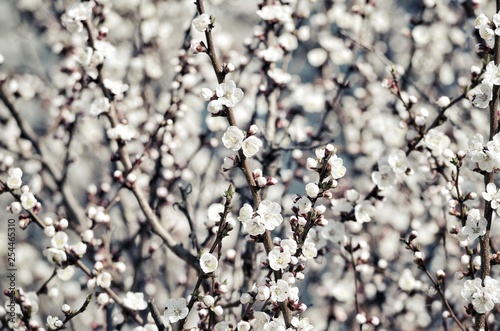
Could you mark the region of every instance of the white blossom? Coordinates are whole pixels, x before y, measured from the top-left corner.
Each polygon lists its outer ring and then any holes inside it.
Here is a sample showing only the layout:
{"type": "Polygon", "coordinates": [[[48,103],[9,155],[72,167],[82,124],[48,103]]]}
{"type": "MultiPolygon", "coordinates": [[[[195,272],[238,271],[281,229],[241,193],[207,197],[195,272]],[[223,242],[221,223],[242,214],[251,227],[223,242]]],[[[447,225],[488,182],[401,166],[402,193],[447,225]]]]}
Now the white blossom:
{"type": "Polygon", "coordinates": [[[461,229],[460,236],[461,240],[466,240],[472,241],[485,234],[486,232],[487,220],[483,217],[482,217],[479,209],[471,209],[468,213],[465,226],[461,229]]]}
{"type": "Polygon", "coordinates": [[[423,140],[426,147],[429,148],[434,156],[441,156],[444,150],[449,146],[450,142],[450,138],[443,133],[443,132],[438,130],[434,128],[429,130],[425,135],[423,140]]]}
{"type": "Polygon", "coordinates": [[[55,330],[63,326],[63,323],[58,317],[49,315],[46,320],[47,321],[47,325],[49,328],[50,329],[55,330]]]}
{"type": "Polygon", "coordinates": [[[22,206],[19,202],[15,201],[11,203],[10,207],[10,211],[14,214],[19,214],[22,210],[23,207],[22,206]]]}
{"type": "Polygon", "coordinates": [[[144,293],[140,292],[130,292],[130,291],[126,293],[126,297],[123,300],[123,304],[128,308],[132,310],[143,310],[147,308],[147,304],[145,300],[144,299],[144,293]]]}
{"type": "Polygon", "coordinates": [[[267,284],[261,284],[257,286],[257,294],[256,296],[257,300],[264,301],[266,301],[270,296],[270,289],[267,284]]]}
{"type": "Polygon", "coordinates": [[[116,48],[110,43],[106,41],[100,40],[96,40],[94,43],[93,61],[95,64],[99,64],[103,62],[104,59],[114,59],[116,55],[116,48]]]}
{"type": "Polygon", "coordinates": [[[296,202],[296,206],[299,208],[299,212],[302,213],[308,213],[312,208],[312,203],[310,200],[307,196],[303,196],[296,202]]]}
{"type": "Polygon", "coordinates": [[[48,225],[50,226],[45,227],[44,232],[46,236],[50,238],[54,236],[56,233],[55,227],[52,225],[48,225]]]}
{"type": "Polygon", "coordinates": [[[22,177],[23,173],[21,169],[19,168],[10,168],[8,172],[9,176],[6,183],[8,188],[13,189],[17,189],[21,187],[22,185],[22,177]]]}
{"type": "Polygon", "coordinates": [[[31,210],[36,206],[37,202],[37,200],[31,192],[25,192],[21,195],[20,200],[22,205],[25,210],[31,210]]]}
{"type": "Polygon", "coordinates": [[[216,114],[222,110],[223,110],[223,103],[218,99],[214,100],[212,100],[208,103],[207,108],[208,111],[213,114],[216,114]]]}
{"type": "Polygon", "coordinates": [[[322,48],[317,48],[310,50],[307,54],[307,58],[309,63],[314,67],[319,67],[324,64],[328,57],[328,54],[326,50],[322,48]]]}
{"type": "Polygon", "coordinates": [[[316,257],[317,255],[317,250],[315,246],[314,242],[310,241],[306,241],[302,247],[302,254],[306,259],[310,259],[316,257]]]}
{"type": "Polygon", "coordinates": [[[500,286],[497,280],[493,279],[489,276],[486,276],[484,280],[484,287],[481,278],[476,278],[472,280],[468,280],[464,283],[464,287],[461,292],[463,299],[468,303],[472,303],[474,310],[478,313],[483,314],[488,312],[493,309],[494,305],[495,304],[500,302],[500,286]]]}
{"type": "Polygon", "coordinates": [[[401,150],[397,150],[396,152],[389,155],[387,159],[387,162],[391,167],[395,174],[402,174],[404,173],[410,168],[408,160],[405,152],[401,150]]]}
{"type": "Polygon", "coordinates": [[[75,267],[73,266],[67,266],[64,268],[59,268],[56,270],[58,278],[63,281],[67,281],[71,279],[73,276],[75,272],[75,267]]]}
{"type": "Polygon", "coordinates": [[[283,221],[283,217],[281,214],[281,207],[278,203],[268,200],[264,200],[259,204],[257,212],[260,215],[261,219],[260,219],[266,229],[273,230],[280,225],[283,221]]]}
{"type": "Polygon", "coordinates": [[[225,321],[220,321],[222,322],[218,322],[214,327],[214,331],[228,331],[233,330],[229,328],[229,323],[225,321]]]}
{"type": "Polygon", "coordinates": [[[251,205],[247,203],[245,203],[241,209],[240,208],[238,220],[242,222],[248,221],[252,219],[253,217],[253,209],[251,205]]]}
{"type": "Polygon", "coordinates": [[[370,222],[373,215],[375,211],[375,208],[369,201],[365,200],[358,204],[354,207],[356,221],[360,223],[370,222]]]}
{"type": "Polygon", "coordinates": [[[310,331],[314,330],[314,327],[310,322],[309,318],[305,317],[306,318],[300,318],[300,319],[296,316],[295,315],[292,319],[291,324],[295,327],[297,331],[310,331]]]}
{"type": "Polygon", "coordinates": [[[497,13],[493,15],[493,22],[495,27],[495,31],[493,32],[497,35],[500,35],[500,13],[497,13]]]}
{"type": "Polygon", "coordinates": [[[372,180],[377,187],[382,190],[393,187],[396,183],[396,176],[394,172],[390,166],[388,165],[381,165],[378,171],[374,171],[372,174],[372,180]]]}
{"type": "Polygon", "coordinates": [[[280,241],[280,247],[284,248],[283,249],[283,250],[288,251],[292,254],[296,254],[295,253],[297,249],[297,243],[295,240],[291,239],[284,239],[280,241]]]}
{"type": "Polygon", "coordinates": [[[409,292],[413,290],[417,287],[415,278],[414,278],[410,269],[404,269],[400,276],[398,283],[399,287],[403,290],[409,292]]]}
{"type": "Polygon", "coordinates": [[[238,128],[235,126],[230,126],[226,131],[222,137],[222,141],[225,147],[234,151],[238,151],[242,146],[244,135],[243,131],[238,128]]]}
{"type": "Polygon", "coordinates": [[[120,100],[123,99],[123,93],[127,91],[129,89],[129,85],[128,84],[124,84],[122,81],[118,80],[114,80],[107,78],[103,81],[104,86],[112,93],[115,95],[116,99],[120,100]]]}
{"type": "Polygon", "coordinates": [[[272,5],[268,5],[264,6],[259,10],[257,10],[257,15],[264,20],[269,21],[277,21],[283,23],[290,22],[292,19],[292,8],[286,5],[282,5],[279,3],[273,3],[272,5]]]}
{"type": "Polygon", "coordinates": [[[117,124],[114,128],[110,128],[107,130],[107,134],[109,139],[117,140],[120,139],[124,141],[129,141],[133,139],[135,137],[136,133],[132,128],[125,124],[117,124]]]}
{"type": "MultiPolygon", "coordinates": [[[[495,154],[489,151],[484,149],[484,137],[480,134],[475,134],[473,138],[468,141],[468,154],[473,162],[477,163],[479,168],[484,171],[490,172],[499,165],[495,154]]],[[[492,148],[495,146],[491,146],[492,148]]]]}
{"type": "Polygon", "coordinates": [[[292,80],[292,76],[288,73],[277,67],[274,67],[267,71],[268,76],[276,83],[279,84],[287,84],[292,80]]]}
{"type": "Polygon", "coordinates": [[[52,247],[47,249],[47,256],[48,260],[58,264],[67,260],[67,256],[66,252],[60,249],[54,248],[52,247]]]}
{"type": "Polygon", "coordinates": [[[277,271],[286,269],[291,260],[291,255],[290,251],[286,250],[281,251],[281,249],[279,248],[275,248],[271,251],[270,251],[268,255],[269,265],[273,270],[277,271]]]}
{"type": "Polygon", "coordinates": [[[68,240],[68,236],[65,232],[61,231],[58,231],[51,239],[51,243],[52,247],[59,249],[63,249],[68,246],[67,245],[68,240]]]}
{"type": "Polygon", "coordinates": [[[483,83],[496,85],[500,85],[500,69],[499,67],[495,65],[494,61],[490,61],[486,67],[486,71],[484,75],[483,83]]]}
{"type": "Polygon", "coordinates": [[[200,94],[205,101],[210,101],[214,95],[214,93],[211,89],[207,88],[202,88],[200,92],[200,94]]]}
{"type": "Polygon", "coordinates": [[[211,24],[212,24],[211,20],[210,15],[204,13],[193,19],[192,24],[193,28],[200,32],[204,32],[208,30],[209,30],[211,24]]]}
{"type": "Polygon", "coordinates": [[[245,232],[246,231],[247,232],[251,235],[255,236],[263,234],[266,230],[266,228],[263,223],[260,216],[257,216],[252,219],[243,222],[245,232]]]}
{"type": "Polygon", "coordinates": [[[258,52],[258,56],[268,62],[277,62],[282,60],[284,55],[284,51],[281,47],[272,45],[265,49],[261,50],[258,52]]]}
{"type": "Polygon", "coordinates": [[[239,321],[237,325],[237,331],[249,331],[251,330],[251,326],[249,322],[245,321],[239,321]]]}
{"type": "MultiPolygon", "coordinates": [[[[290,52],[296,50],[299,44],[297,36],[291,33],[287,32],[281,34],[278,38],[278,43],[286,52],[290,52]]],[[[290,77],[291,79],[291,74],[290,77]]]]}
{"type": "Polygon", "coordinates": [[[275,284],[272,285],[270,289],[271,293],[271,300],[275,302],[282,302],[288,299],[289,284],[285,281],[281,279],[278,279],[275,284]]]}
{"type": "Polygon", "coordinates": [[[242,142],[242,146],[243,152],[246,157],[251,157],[258,153],[258,152],[260,148],[263,144],[261,140],[255,136],[252,135],[247,138],[242,142]]]}
{"type": "Polygon", "coordinates": [[[164,313],[165,317],[168,318],[169,322],[172,323],[178,322],[180,320],[186,318],[189,312],[188,308],[187,307],[185,298],[181,298],[179,299],[171,299],[167,300],[166,305],[166,309],[164,313]]]}
{"type": "Polygon", "coordinates": [[[337,179],[341,178],[345,175],[346,171],[346,169],[343,165],[343,160],[336,155],[333,155],[329,158],[328,163],[331,169],[331,175],[333,179],[337,179]]]}
{"type": "Polygon", "coordinates": [[[317,184],[313,183],[308,183],[305,188],[306,193],[308,197],[312,198],[316,198],[318,195],[320,190],[317,184]]]}
{"type": "Polygon", "coordinates": [[[103,292],[104,293],[100,293],[97,297],[97,303],[102,306],[103,306],[107,305],[110,301],[109,295],[107,293],[103,292]]]}
{"type": "MultiPolygon", "coordinates": [[[[490,26],[490,22],[488,18],[485,14],[480,14],[475,20],[474,22],[475,28],[479,30],[480,37],[487,41],[488,41],[492,40],[496,32],[497,31],[493,31],[490,26]]],[[[494,17],[498,22],[498,17],[494,17]]]]}
{"type": "Polygon", "coordinates": [[[497,210],[497,214],[499,212],[498,209],[500,205],[500,190],[498,190],[495,184],[496,183],[489,183],[486,187],[486,192],[481,193],[483,197],[486,201],[490,201],[491,205],[491,208],[497,210]]]}
{"type": "Polygon", "coordinates": [[[216,94],[219,99],[218,100],[224,105],[228,107],[233,107],[240,102],[244,95],[243,91],[239,88],[237,88],[234,81],[231,80],[227,82],[219,84],[216,90],[216,94]]]}
{"type": "Polygon", "coordinates": [[[480,84],[478,88],[474,89],[477,93],[474,94],[472,98],[472,102],[475,107],[482,108],[486,108],[489,106],[489,102],[491,101],[493,93],[492,85],[491,84],[483,83],[484,84],[480,84]]]}
{"type": "Polygon", "coordinates": [[[209,274],[207,273],[211,273],[217,269],[218,265],[218,261],[216,257],[213,254],[209,253],[203,253],[200,258],[200,265],[204,273],[209,274]]]}
{"type": "Polygon", "coordinates": [[[111,286],[112,276],[107,272],[102,272],[97,276],[96,283],[97,285],[102,287],[103,288],[108,288],[111,286]]]}
{"type": "Polygon", "coordinates": [[[83,2],[79,3],[80,2],[75,3],[68,8],[63,16],[61,17],[63,25],[72,33],[79,32],[83,30],[83,26],[81,22],[90,19],[92,15],[92,10],[95,4],[91,1],[87,2],[83,2]]]}
{"type": "Polygon", "coordinates": [[[71,249],[77,256],[81,257],[85,254],[87,249],[87,245],[85,244],[86,243],[80,242],[76,244],[72,246],[71,245],[71,249]]]}
{"type": "Polygon", "coordinates": [[[102,97],[94,100],[91,105],[89,112],[91,116],[97,116],[103,113],[104,113],[108,112],[110,108],[110,104],[108,99],[106,97],[102,97]]]}

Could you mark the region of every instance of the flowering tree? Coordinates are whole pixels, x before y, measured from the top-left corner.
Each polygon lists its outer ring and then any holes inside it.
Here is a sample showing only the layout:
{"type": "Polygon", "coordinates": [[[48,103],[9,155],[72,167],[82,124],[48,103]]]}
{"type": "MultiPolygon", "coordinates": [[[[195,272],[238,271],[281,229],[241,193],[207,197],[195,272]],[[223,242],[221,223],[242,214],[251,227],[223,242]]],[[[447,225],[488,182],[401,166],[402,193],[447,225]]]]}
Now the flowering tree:
{"type": "Polygon", "coordinates": [[[0,47],[0,199],[4,212],[0,253],[5,275],[0,280],[4,295],[0,309],[2,330],[294,330],[494,330],[500,311],[499,235],[496,216],[500,214],[500,193],[495,174],[500,167],[499,102],[500,70],[500,4],[466,0],[384,1],[326,0],[206,1],[104,0],[76,1],[23,0],[2,2],[2,12],[9,13],[10,35],[26,35],[33,53],[0,47]]]}

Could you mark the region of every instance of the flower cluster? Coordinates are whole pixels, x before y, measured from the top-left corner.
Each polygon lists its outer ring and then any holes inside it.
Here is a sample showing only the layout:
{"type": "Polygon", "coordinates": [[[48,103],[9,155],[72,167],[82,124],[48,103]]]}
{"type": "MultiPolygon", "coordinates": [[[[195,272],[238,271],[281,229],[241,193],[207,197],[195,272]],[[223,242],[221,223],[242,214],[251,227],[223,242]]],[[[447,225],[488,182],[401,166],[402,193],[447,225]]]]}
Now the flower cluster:
{"type": "Polygon", "coordinates": [[[476,29],[478,29],[480,35],[484,40],[489,41],[493,40],[495,35],[500,35],[500,13],[498,13],[493,15],[493,21],[495,29],[493,31],[492,24],[488,17],[484,14],[480,14],[476,19],[474,23],[476,29]]]}
{"type": "Polygon", "coordinates": [[[486,146],[484,146],[484,139],[481,134],[477,133],[468,142],[468,154],[471,160],[476,163],[480,170],[490,172],[494,169],[500,168],[500,133],[493,136],[492,140],[486,143],[486,146]]]}
{"type": "Polygon", "coordinates": [[[241,88],[237,88],[235,82],[232,80],[224,83],[219,84],[215,91],[215,92],[207,88],[202,88],[201,94],[205,101],[210,101],[207,107],[208,111],[213,114],[216,114],[223,110],[223,107],[233,107],[237,105],[243,98],[244,94],[241,88]]]}
{"type": "MultiPolygon", "coordinates": [[[[385,158],[381,158],[378,162],[378,169],[372,173],[372,180],[377,187],[381,190],[390,188],[396,185],[398,178],[402,175],[411,173],[410,165],[405,153],[401,150],[397,150],[385,158]]],[[[434,152],[441,151],[449,144],[449,138],[440,132],[441,131],[430,130],[424,139],[427,139],[430,132],[429,139],[425,141],[426,146],[434,152]]]]}
{"type": "MultiPolygon", "coordinates": [[[[472,102],[477,108],[487,108],[493,96],[492,92],[493,90],[493,85],[500,85],[500,69],[493,60],[487,64],[483,80],[479,86],[473,91],[472,102]]],[[[493,24],[485,14],[480,14],[475,21],[475,27],[479,32],[480,37],[486,41],[490,41],[494,39],[495,35],[500,35],[500,13],[498,13],[493,15],[493,24]]]]}
{"type": "MultiPolygon", "coordinates": [[[[16,226],[37,228],[16,234],[17,268],[21,271],[10,299],[16,301],[15,322],[6,321],[8,296],[0,305],[0,316],[7,329],[64,329],[70,319],[76,329],[116,329],[142,331],[165,329],[232,331],[309,331],[315,329],[364,329],[430,330],[437,327],[466,330],[475,322],[492,330],[499,302],[497,235],[491,209],[500,215],[500,191],[497,186],[500,166],[500,135],[488,140],[486,129],[496,127],[486,112],[468,106],[483,108],[497,104],[500,68],[491,55],[499,47],[500,14],[479,16],[474,24],[483,42],[472,48],[473,27],[466,24],[471,4],[447,6],[447,1],[423,0],[417,20],[411,19],[416,9],[407,1],[264,1],[260,3],[200,0],[195,3],[180,1],[101,0],[69,1],[18,0],[1,3],[16,23],[22,17],[37,37],[33,47],[44,46],[44,68],[23,61],[7,49],[0,57],[0,195],[10,200],[9,241],[16,226]],[[446,209],[461,224],[449,232],[461,240],[448,240],[446,209]],[[459,277],[467,277],[462,294],[468,305],[464,310],[453,301],[462,288],[459,277]],[[80,302],[88,298],[81,308],[62,305],[60,317],[51,310],[66,302],[80,302]],[[414,253],[413,268],[401,252],[403,244],[414,253]],[[233,206],[239,206],[239,227],[232,218],[233,206]],[[465,161],[464,143],[468,137],[470,162],[465,161]],[[165,309],[160,320],[155,313],[154,304],[165,309]],[[21,288],[44,285],[30,294],[21,288]],[[485,201],[474,199],[480,191],[485,201]],[[30,240],[43,232],[41,240],[30,240]],[[441,269],[431,276],[430,269],[441,269]]],[[[13,255],[3,247],[1,260],[13,255]]]]}
{"type": "Polygon", "coordinates": [[[481,278],[476,278],[472,280],[468,280],[464,283],[464,287],[461,292],[462,297],[467,303],[471,303],[475,311],[480,314],[484,314],[492,310],[495,304],[500,302],[500,283],[496,280],[488,276],[486,276],[483,283],[481,278]]]}
{"type": "Polygon", "coordinates": [[[278,203],[267,200],[263,200],[259,205],[257,211],[254,212],[253,207],[246,203],[240,210],[238,220],[242,222],[245,230],[251,235],[255,236],[263,234],[267,230],[273,230],[283,222],[283,217],[281,214],[281,207],[278,203]]]}
{"type": "Polygon", "coordinates": [[[83,30],[83,26],[82,22],[86,21],[90,18],[92,14],[92,10],[94,6],[94,1],[87,1],[89,2],[75,3],[67,9],[65,13],[62,17],[62,21],[65,27],[71,32],[79,32],[83,30]]]}
{"type": "Polygon", "coordinates": [[[222,141],[225,147],[234,151],[238,151],[242,148],[243,154],[247,157],[251,157],[258,153],[263,144],[261,140],[254,135],[247,134],[245,138],[245,134],[242,130],[235,126],[229,126],[228,128],[222,137],[222,141]]]}
{"type": "Polygon", "coordinates": [[[307,166],[309,169],[319,171],[322,167],[326,168],[328,175],[324,179],[322,185],[326,183],[330,183],[332,187],[336,187],[337,183],[336,180],[342,178],[346,173],[346,169],[341,158],[336,155],[336,150],[334,146],[329,144],[324,148],[319,148],[315,150],[315,158],[309,157],[307,160],[307,166]]]}

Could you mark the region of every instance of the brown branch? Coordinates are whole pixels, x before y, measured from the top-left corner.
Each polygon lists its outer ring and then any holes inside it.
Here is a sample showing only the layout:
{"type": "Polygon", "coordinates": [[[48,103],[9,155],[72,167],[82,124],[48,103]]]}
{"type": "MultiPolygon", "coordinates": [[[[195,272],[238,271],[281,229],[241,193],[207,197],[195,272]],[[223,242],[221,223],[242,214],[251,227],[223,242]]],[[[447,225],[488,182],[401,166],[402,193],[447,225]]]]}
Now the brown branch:
{"type": "MultiPolygon", "coordinates": [[[[486,233],[482,236],[479,237],[480,246],[481,268],[481,278],[484,287],[485,278],[490,275],[491,267],[490,231],[493,217],[493,210],[490,203],[486,203],[484,214],[484,216],[487,221],[486,233]]],[[[493,136],[498,133],[498,124],[499,118],[498,114],[499,102],[499,94],[500,88],[498,85],[494,85],[492,99],[489,104],[490,112],[490,125],[489,140],[492,140],[493,136]]],[[[475,318],[475,330],[488,329],[487,326],[486,314],[477,314],[475,318]]],[[[495,35],[494,48],[494,62],[497,67],[500,63],[500,36],[495,35]]],[[[484,174],[484,183],[485,187],[490,183],[494,182],[494,170],[484,174]]],[[[500,11],[500,0],[496,0],[496,12],[500,11]]]]}
{"type": "Polygon", "coordinates": [[[31,144],[40,157],[40,161],[43,167],[49,174],[52,179],[53,183],[48,182],[47,184],[50,184],[52,191],[61,192],[64,204],[70,220],[70,224],[78,231],[85,222],[85,214],[73,194],[67,183],[63,180],[65,176],[64,174],[60,174],[56,167],[49,161],[44,147],[39,143],[40,139],[33,130],[31,126],[23,119],[21,114],[5,92],[3,86],[0,84],[0,98],[15,120],[21,132],[21,138],[27,139],[31,144]]]}
{"type": "MultiPolygon", "coordinates": [[[[110,288],[104,288],[103,290],[120,306],[122,310],[133,318],[139,325],[143,324],[142,318],[135,312],[131,310],[124,306],[121,298],[110,288]]],[[[95,275],[92,272],[81,260],[77,260],[73,263],[76,266],[86,274],[90,278],[94,278],[95,275]]],[[[46,227],[45,223],[39,218],[39,216],[30,210],[27,210],[31,220],[39,226],[43,231],[46,227]]],[[[3,186],[19,203],[20,199],[20,195],[13,192],[12,190],[8,189],[4,182],[0,179],[0,188],[3,186]]]]}
{"type": "MultiPolygon", "coordinates": [[[[254,208],[258,208],[259,205],[262,199],[260,194],[260,190],[256,184],[251,172],[248,160],[243,153],[242,149],[238,150],[239,162],[239,167],[244,175],[252,194],[254,208]]],[[[207,53],[210,59],[219,84],[223,82],[225,77],[223,70],[218,61],[210,28],[205,33],[207,44],[207,53]]],[[[274,248],[270,230],[266,230],[262,237],[263,243],[267,254],[274,248]]],[[[280,308],[287,328],[291,327],[291,320],[292,318],[290,309],[286,305],[285,303],[280,303],[280,308]]],[[[229,125],[233,126],[237,126],[236,120],[232,109],[224,106],[224,111],[226,112],[229,125]]],[[[196,4],[199,15],[205,13],[205,10],[203,0],[197,0],[196,4]]],[[[274,272],[276,280],[281,277],[280,272],[274,272]]]]}

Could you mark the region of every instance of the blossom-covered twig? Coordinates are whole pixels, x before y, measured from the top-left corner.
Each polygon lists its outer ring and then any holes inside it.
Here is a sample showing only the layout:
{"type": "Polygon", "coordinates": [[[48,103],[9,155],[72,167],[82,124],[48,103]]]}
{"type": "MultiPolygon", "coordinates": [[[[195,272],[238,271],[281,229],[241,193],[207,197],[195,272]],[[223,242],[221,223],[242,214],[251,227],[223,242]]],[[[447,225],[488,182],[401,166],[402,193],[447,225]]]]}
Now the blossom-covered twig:
{"type": "MultiPolygon", "coordinates": [[[[490,232],[493,218],[493,211],[491,203],[487,203],[484,212],[484,217],[487,222],[485,234],[479,237],[481,262],[481,279],[484,287],[486,278],[490,276],[491,268],[490,232]]],[[[500,103],[500,98],[499,93],[500,89],[499,85],[493,84],[492,100],[489,103],[489,110],[490,114],[489,119],[490,128],[489,129],[489,138],[490,140],[499,132],[499,116],[498,111],[500,103]]],[[[500,35],[495,34],[493,51],[494,55],[494,65],[496,66],[500,65],[500,35]]],[[[487,314],[477,314],[475,321],[476,330],[488,329],[486,323],[487,314]]],[[[485,187],[490,183],[494,182],[494,171],[484,173],[484,183],[485,187]]],[[[496,0],[496,12],[500,12],[500,0],[496,0]]]]}

